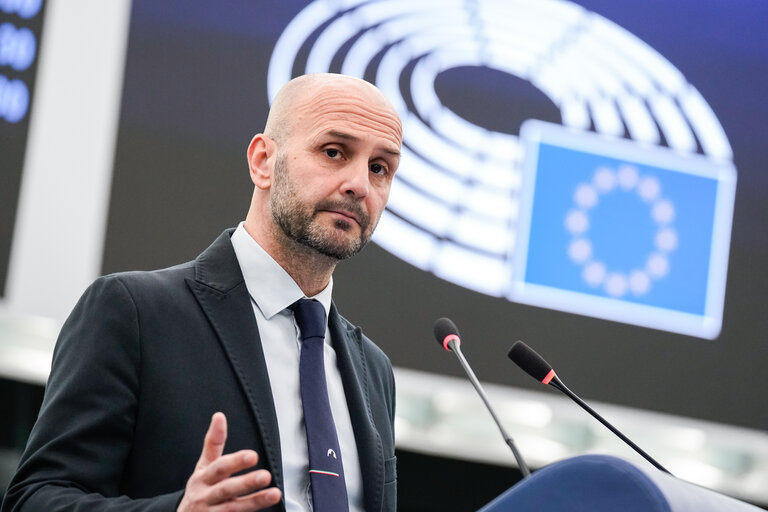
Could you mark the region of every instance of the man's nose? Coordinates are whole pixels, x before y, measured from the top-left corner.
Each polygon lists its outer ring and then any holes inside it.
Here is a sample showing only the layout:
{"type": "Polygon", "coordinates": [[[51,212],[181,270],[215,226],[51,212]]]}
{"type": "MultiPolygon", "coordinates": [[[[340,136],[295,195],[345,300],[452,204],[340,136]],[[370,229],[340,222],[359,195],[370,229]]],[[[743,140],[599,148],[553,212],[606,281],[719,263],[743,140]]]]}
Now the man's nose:
{"type": "Polygon", "coordinates": [[[369,168],[368,161],[362,162],[351,162],[345,169],[344,180],[341,185],[343,194],[355,197],[361,199],[368,195],[370,183],[369,168]]]}

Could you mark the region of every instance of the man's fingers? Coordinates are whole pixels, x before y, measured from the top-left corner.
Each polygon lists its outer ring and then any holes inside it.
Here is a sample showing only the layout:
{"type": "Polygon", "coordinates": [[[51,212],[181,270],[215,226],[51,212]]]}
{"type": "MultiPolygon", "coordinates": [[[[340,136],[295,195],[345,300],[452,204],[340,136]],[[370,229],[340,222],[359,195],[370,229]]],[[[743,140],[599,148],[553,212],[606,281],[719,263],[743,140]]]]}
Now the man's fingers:
{"type": "Polygon", "coordinates": [[[257,470],[233,477],[229,476],[252,467],[258,463],[258,454],[252,450],[243,450],[223,456],[223,451],[227,436],[227,422],[223,413],[218,412],[213,415],[203,443],[202,451],[195,470],[188,480],[183,497],[177,510],[186,512],[200,510],[220,510],[251,512],[277,504],[281,498],[281,491],[276,488],[267,488],[271,481],[271,474],[265,470],[257,470]]]}
{"type": "Polygon", "coordinates": [[[212,417],[209,427],[204,439],[202,451],[198,464],[198,468],[207,466],[222,455],[227,436],[227,424],[225,415],[220,412],[216,412],[212,417]]]}
{"type": "Polygon", "coordinates": [[[207,485],[213,485],[227,478],[231,475],[240,471],[254,466],[258,461],[258,456],[256,452],[251,450],[242,450],[237,452],[219,457],[219,458],[205,467],[199,474],[200,481],[207,485]]]}
{"type": "Polygon", "coordinates": [[[239,498],[237,502],[245,505],[244,510],[252,511],[253,510],[259,510],[270,507],[279,503],[281,499],[281,491],[277,488],[273,487],[239,498]]]}
{"type": "Polygon", "coordinates": [[[223,480],[210,488],[206,503],[211,506],[216,505],[234,500],[264,489],[271,483],[271,474],[265,470],[257,470],[252,472],[223,480]]]}

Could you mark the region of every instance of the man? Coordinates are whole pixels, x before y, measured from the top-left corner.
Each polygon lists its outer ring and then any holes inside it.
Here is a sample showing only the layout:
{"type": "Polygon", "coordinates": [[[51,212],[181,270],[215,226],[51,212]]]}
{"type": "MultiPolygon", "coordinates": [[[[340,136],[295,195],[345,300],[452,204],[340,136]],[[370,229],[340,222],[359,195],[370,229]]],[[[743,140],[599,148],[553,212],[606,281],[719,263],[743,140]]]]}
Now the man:
{"type": "Polygon", "coordinates": [[[316,298],[327,314],[327,334],[322,348],[331,408],[343,464],[344,498],[331,506],[335,510],[395,510],[394,384],[390,361],[371,341],[339,315],[331,303],[332,273],[338,261],[356,253],[367,243],[383,210],[398,163],[402,137],[399,117],[383,95],[368,82],[339,75],[306,75],[290,81],[275,98],[264,132],[253,137],[247,155],[254,192],[245,222],[223,234],[193,262],[160,271],[118,274],[98,279],[86,292],[61,330],[44,402],[17,472],[8,489],[1,511],[96,511],[309,510],[318,507],[314,479],[310,481],[299,368],[301,337],[293,304],[303,297],[316,298]]]}

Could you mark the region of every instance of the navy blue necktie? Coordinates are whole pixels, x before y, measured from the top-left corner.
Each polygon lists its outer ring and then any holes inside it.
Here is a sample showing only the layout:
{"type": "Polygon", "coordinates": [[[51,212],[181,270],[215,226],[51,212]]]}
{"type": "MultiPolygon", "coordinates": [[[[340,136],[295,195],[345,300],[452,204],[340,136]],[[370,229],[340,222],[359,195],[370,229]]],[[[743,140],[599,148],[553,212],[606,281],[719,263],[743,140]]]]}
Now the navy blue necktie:
{"type": "Polygon", "coordinates": [[[301,299],[290,306],[300,330],[302,342],[300,354],[300,387],[306,430],[309,459],[309,468],[313,507],[313,512],[341,512],[348,511],[348,502],[340,448],[329,400],[324,365],[324,342],[326,326],[326,315],[322,304],[313,299],[301,299]]]}

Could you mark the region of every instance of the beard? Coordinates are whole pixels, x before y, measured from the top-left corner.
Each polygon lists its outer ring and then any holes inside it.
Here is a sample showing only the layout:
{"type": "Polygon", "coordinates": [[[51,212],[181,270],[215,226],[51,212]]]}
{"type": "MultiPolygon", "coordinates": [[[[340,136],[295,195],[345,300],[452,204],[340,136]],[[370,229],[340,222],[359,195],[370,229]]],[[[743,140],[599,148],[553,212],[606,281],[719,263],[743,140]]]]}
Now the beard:
{"type": "Polygon", "coordinates": [[[303,203],[299,198],[297,185],[293,182],[288,174],[287,164],[284,155],[278,154],[274,171],[274,181],[270,201],[271,212],[274,221],[287,238],[303,246],[336,260],[346,259],[360,252],[370,239],[373,229],[368,229],[371,223],[370,218],[364,211],[359,202],[355,200],[335,200],[325,199],[313,206],[303,203]],[[344,210],[352,213],[357,217],[360,227],[360,235],[354,239],[346,234],[353,229],[352,221],[336,220],[331,228],[321,225],[317,220],[317,215],[323,210],[344,210]]]}

